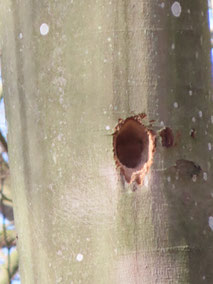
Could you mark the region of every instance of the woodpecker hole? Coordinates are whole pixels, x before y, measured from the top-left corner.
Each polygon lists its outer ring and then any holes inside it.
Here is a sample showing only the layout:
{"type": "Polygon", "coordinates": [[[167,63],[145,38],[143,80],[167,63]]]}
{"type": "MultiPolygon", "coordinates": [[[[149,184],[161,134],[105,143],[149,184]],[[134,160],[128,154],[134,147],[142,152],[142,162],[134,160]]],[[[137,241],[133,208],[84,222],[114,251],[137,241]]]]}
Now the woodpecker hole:
{"type": "Polygon", "coordinates": [[[116,130],[113,136],[113,140],[114,156],[117,166],[121,169],[121,173],[125,176],[127,182],[135,181],[139,184],[141,184],[143,180],[144,176],[147,172],[152,162],[152,159],[155,147],[155,137],[153,133],[145,127],[142,123],[142,118],[145,116],[140,115],[128,118],[124,121],[120,120],[118,125],[116,126],[116,130]]]}
{"type": "Polygon", "coordinates": [[[145,163],[147,161],[148,157],[148,146],[148,136],[146,132],[144,127],[137,122],[133,120],[130,120],[124,124],[119,133],[116,139],[116,153],[119,160],[122,164],[128,168],[135,168],[141,164],[141,162],[145,163]]]}

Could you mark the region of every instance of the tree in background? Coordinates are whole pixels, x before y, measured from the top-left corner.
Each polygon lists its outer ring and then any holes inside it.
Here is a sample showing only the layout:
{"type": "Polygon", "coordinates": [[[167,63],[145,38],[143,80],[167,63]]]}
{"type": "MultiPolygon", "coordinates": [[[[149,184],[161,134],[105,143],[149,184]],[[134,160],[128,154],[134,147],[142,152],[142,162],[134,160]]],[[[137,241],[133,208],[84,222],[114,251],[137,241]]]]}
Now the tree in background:
{"type": "MultiPolygon", "coordinates": [[[[1,246],[0,257],[1,262],[0,271],[0,284],[6,284],[10,283],[12,284],[19,283],[12,280],[17,279],[16,275],[18,268],[18,257],[16,249],[14,249],[16,246],[16,233],[14,227],[14,223],[13,208],[11,192],[10,181],[10,177],[8,161],[8,155],[7,157],[8,149],[7,142],[5,138],[6,134],[5,116],[4,111],[3,94],[2,90],[1,73],[0,76],[0,175],[1,179],[0,202],[0,210],[1,214],[0,217],[1,223],[0,228],[0,248],[1,246]]],[[[1,65],[0,68],[1,71],[1,65]]]]}
{"type": "Polygon", "coordinates": [[[213,127],[210,54],[210,35],[208,27],[207,2],[201,1],[119,1],[45,1],[33,2],[25,0],[17,2],[3,1],[5,30],[3,51],[4,69],[4,86],[9,127],[9,146],[15,217],[19,241],[20,271],[23,283],[172,283],[211,283],[213,279],[212,269],[213,257],[211,245],[213,240],[212,177],[212,167],[213,127]],[[112,134],[116,125],[116,130],[112,140],[112,134]]]}

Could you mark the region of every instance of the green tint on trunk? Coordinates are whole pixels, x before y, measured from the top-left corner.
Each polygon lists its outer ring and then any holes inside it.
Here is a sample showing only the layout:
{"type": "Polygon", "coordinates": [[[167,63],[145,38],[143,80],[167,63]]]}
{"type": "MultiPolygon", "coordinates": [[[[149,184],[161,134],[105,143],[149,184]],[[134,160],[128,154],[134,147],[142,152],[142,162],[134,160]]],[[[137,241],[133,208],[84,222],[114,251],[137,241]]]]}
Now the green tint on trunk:
{"type": "Polygon", "coordinates": [[[81,283],[102,284],[138,283],[149,284],[190,283],[199,284],[204,280],[209,283],[213,282],[212,264],[213,260],[212,248],[213,233],[209,225],[209,217],[213,216],[212,203],[212,150],[213,144],[212,103],[210,69],[210,38],[207,19],[207,1],[180,1],[181,13],[178,18],[173,15],[171,9],[173,2],[124,0],[108,1],[33,0],[11,1],[1,1],[4,10],[3,61],[4,90],[9,131],[9,147],[15,217],[19,240],[20,271],[23,284],[81,283]],[[170,148],[163,147],[159,138],[153,162],[143,186],[127,185],[117,172],[113,156],[112,134],[119,118],[124,118],[145,112],[149,118],[143,121],[147,125],[149,120],[155,120],[152,127],[157,133],[164,125],[171,128],[175,137],[175,145],[170,148]],[[49,27],[49,31],[45,36],[39,32],[43,23],[49,27]],[[194,164],[199,165],[201,169],[194,178],[194,164]],[[195,129],[195,138],[190,135],[190,129],[195,129]]]}

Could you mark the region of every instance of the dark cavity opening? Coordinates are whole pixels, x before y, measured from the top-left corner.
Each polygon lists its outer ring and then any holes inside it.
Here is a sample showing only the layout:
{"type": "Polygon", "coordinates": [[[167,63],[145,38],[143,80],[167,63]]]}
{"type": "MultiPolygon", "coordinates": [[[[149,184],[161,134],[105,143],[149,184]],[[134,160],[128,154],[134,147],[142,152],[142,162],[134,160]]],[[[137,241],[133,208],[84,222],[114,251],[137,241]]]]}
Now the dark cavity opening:
{"type": "Polygon", "coordinates": [[[116,149],[116,154],[120,162],[125,166],[129,168],[134,168],[147,161],[144,161],[143,152],[147,147],[148,141],[148,136],[145,130],[145,127],[138,122],[132,119],[131,120],[127,120],[121,128],[117,136],[115,145],[116,149]]]}

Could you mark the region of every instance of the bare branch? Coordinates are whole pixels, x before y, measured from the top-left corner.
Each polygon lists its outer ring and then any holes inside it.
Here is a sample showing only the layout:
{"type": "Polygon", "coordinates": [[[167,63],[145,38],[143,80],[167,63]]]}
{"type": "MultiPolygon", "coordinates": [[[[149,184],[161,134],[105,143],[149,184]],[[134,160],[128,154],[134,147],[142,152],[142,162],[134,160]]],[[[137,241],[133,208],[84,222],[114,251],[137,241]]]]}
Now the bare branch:
{"type": "Polygon", "coordinates": [[[10,255],[8,261],[6,261],[6,263],[1,266],[0,271],[0,283],[3,284],[9,284],[12,278],[16,273],[18,269],[18,255],[17,250],[14,250],[10,255]]]}

